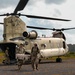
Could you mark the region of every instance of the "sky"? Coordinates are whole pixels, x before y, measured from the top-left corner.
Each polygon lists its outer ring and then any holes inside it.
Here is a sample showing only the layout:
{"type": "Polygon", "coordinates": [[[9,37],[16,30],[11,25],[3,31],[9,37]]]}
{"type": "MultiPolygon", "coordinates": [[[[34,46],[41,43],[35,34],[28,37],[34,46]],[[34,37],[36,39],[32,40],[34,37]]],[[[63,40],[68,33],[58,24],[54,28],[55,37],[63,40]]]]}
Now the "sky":
{"type": "MultiPolygon", "coordinates": [[[[29,0],[29,1],[24,9],[24,10],[18,12],[20,13],[28,15],[35,15],[40,16],[53,17],[72,20],[68,22],[64,21],[55,21],[51,20],[37,19],[33,19],[25,17],[19,17],[27,24],[25,25],[34,26],[44,27],[53,28],[59,29],[62,28],[70,28],[75,27],[75,7],[74,9],[75,5],[75,0],[29,0]]],[[[12,13],[15,9],[19,1],[20,0],[0,0],[0,14],[8,13],[12,13]]],[[[65,41],[69,44],[75,44],[75,29],[71,30],[63,31],[63,32],[65,35],[67,40],[65,41]]],[[[54,31],[48,30],[36,30],[40,36],[43,34],[44,34],[49,37],[50,36],[52,36],[52,32],[54,31]]],[[[3,30],[3,25],[0,25],[0,40],[4,39],[2,38],[3,30]]],[[[0,17],[0,22],[3,22],[4,17],[0,17]]],[[[32,30],[33,29],[28,29],[28,32],[32,30]]]]}

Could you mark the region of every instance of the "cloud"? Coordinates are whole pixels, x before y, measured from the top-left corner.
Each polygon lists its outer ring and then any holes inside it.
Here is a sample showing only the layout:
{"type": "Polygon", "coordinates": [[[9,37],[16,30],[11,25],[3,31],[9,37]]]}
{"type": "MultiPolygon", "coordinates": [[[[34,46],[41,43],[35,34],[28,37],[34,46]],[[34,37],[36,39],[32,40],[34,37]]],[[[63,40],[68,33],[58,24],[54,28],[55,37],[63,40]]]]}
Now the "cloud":
{"type": "Polygon", "coordinates": [[[56,12],[52,15],[56,17],[61,16],[61,12],[57,9],[55,7],[54,12],[56,12]]]}
{"type": "Polygon", "coordinates": [[[37,3],[39,0],[38,1],[36,0],[29,0],[28,5],[30,5],[30,6],[37,3]]]}
{"type": "Polygon", "coordinates": [[[45,0],[45,3],[48,4],[61,4],[65,2],[67,0],[45,0]]]}
{"type": "Polygon", "coordinates": [[[66,39],[67,44],[75,44],[75,39],[74,41],[75,35],[74,34],[70,34],[65,32],[65,34],[67,41],[66,39]]]}
{"type": "Polygon", "coordinates": [[[20,0],[0,0],[0,9],[6,8],[12,6],[16,6],[19,1],[20,0]]]}
{"type": "Polygon", "coordinates": [[[46,4],[61,4],[65,2],[67,0],[36,0],[38,1],[34,0],[29,0],[28,4],[31,5],[33,5],[39,2],[40,1],[41,3],[41,1],[45,3],[46,4]]]}
{"type": "MultiPolygon", "coordinates": [[[[61,4],[65,2],[67,0],[29,0],[28,5],[28,6],[32,6],[36,4],[37,3],[41,2],[47,4],[61,4]]],[[[0,0],[0,10],[2,7],[2,9],[7,7],[14,6],[16,7],[17,3],[18,5],[19,0],[7,0],[9,1],[5,0],[0,0]]]]}
{"type": "Polygon", "coordinates": [[[0,23],[0,40],[4,39],[3,38],[3,27],[0,23]]]}
{"type": "MultiPolygon", "coordinates": [[[[32,15],[42,16],[51,17],[66,18],[64,19],[69,18],[73,21],[68,22],[54,21],[49,21],[51,20],[45,21],[47,20],[39,20],[41,19],[37,20],[39,19],[34,20],[36,19],[31,19],[27,21],[27,17],[26,20],[24,16],[23,18],[22,16],[23,22],[24,20],[27,25],[31,25],[43,27],[56,28],[66,28],[64,27],[68,28],[71,27],[75,27],[74,24],[75,26],[75,18],[74,14],[75,12],[74,8],[75,6],[75,2],[74,0],[70,1],[72,0],[29,0],[29,1],[24,10],[20,11],[22,13],[32,15]],[[65,2],[66,1],[68,2],[65,2]]],[[[0,0],[0,14],[8,13],[12,13],[17,5],[19,1],[20,0],[0,0]]],[[[73,40],[75,37],[75,33],[74,35],[75,30],[72,30],[68,31],[64,31],[65,34],[67,38],[67,42],[68,40],[70,44],[70,42],[72,43],[73,41],[74,44],[75,40],[74,43],[73,40]]],[[[43,33],[49,35],[47,34],[51,34],[52,31],[48,32],[50,31],[44,31],[46,30],[40,31],[42,30],[37,30],[38,33],[41,34],[43,33]]],[[[0,29],[0,33],[1,31],[0,36],[0,40],[2,37],[3,30],[1,27],[0,29]]],[[[3,22],[3,18],[5,17],[0,17],[0,22],[3,22]]]]}

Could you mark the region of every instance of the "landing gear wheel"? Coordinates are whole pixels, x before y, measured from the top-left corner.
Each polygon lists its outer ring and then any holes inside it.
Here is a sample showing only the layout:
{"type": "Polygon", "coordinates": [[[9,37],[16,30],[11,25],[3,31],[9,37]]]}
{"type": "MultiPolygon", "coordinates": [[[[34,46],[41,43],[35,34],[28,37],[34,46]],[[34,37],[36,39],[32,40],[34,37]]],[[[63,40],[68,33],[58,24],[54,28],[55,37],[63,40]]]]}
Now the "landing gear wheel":
{"type": "Polygon", "coordinates": [[[39,59],[39,64],[41,61],[41,59],[39,59]]]}
{"type": "Polygon", "coordinates": [[[61,58],[57,58],[56,61],[57,62],[62,62],[62,59],[61,58]]]}

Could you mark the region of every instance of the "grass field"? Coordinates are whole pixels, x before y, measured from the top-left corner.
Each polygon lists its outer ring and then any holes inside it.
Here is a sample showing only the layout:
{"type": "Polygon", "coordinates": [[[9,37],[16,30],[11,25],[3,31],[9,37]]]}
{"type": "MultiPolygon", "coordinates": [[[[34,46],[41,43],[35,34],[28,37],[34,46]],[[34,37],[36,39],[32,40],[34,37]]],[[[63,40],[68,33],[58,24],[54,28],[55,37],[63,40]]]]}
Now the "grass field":
{"type": "MultiPolygon", "coordinates": [[[[62,60],[74,59],[75,59],[75,52],[68,52],[66,55],[59,57],[62,58],[62,60]]],[[[57,57],[51,57],[46,59],[51,60],[56,60],[56,58],[59,58],[57,57]]]]}
{"type": "Polygon", "coordinates": [[[4,54],[3,52],[0,52],[0,63],[5,59],[4,54]]]}

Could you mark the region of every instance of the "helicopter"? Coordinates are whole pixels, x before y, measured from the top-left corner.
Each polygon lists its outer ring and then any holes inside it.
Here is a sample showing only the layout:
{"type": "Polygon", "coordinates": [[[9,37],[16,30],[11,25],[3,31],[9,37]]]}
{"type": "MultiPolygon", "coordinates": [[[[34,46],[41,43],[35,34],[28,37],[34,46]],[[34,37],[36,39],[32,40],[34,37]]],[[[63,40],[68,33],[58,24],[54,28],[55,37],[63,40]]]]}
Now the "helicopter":
{"type": "Polygon", "coordinates": [[[54,37],[48,37],[50,38],[44,37],[38,37],[38,33],[34,30],[30,31],[32,32],[27,32],[27,28],[42,29],[46,30],[56,30],[56,31],[57,32],[57,30],[61,30],[68,30],[70,28],[65,29],[57,29],[52,28],[54,29],[40,27],[26,26],[26,25],[20,18],[20,16],[25,16],[29,18],[45,19],[50,20],[66,21],[70,21],[71,20],[56,18],[47,17],[39,16],[31,15],[27,15],[19,13],[17,12],[23,10],[28,2],[30,0],[20,0],[18,4],[13,13],[11,13],[1,14],[0,16],[6,16],[4,19],[4,23],[0,23],[1,24],[5,25],[4,26],[4,27],[3,40],[4,38],[3,42],[0,42],[0,47],[5,53],[6,48],[9,47],[9,52],[8,50],[10,61],[15,61],[16,59],[16,45],[21,45],[19,44],[23,43],[26,50],[26,53],[29,54],[31,53],[31,49],[34,43],[35,43],[36,41],[39,46],[41,55],[41,59],[42,58],[46,57],[45,58],[56,56],[58,56],[58,58],[56,58],[56,62],[62,62],[62,59],[60,58],[59,57],[66,54],[68,51],[68,47],[66,43],[65,39],[64,39],[61,37],[56,37],[54,33],[53,36],[54,37]]]}

